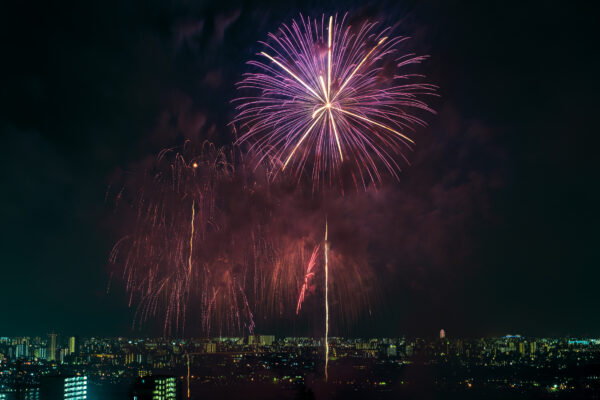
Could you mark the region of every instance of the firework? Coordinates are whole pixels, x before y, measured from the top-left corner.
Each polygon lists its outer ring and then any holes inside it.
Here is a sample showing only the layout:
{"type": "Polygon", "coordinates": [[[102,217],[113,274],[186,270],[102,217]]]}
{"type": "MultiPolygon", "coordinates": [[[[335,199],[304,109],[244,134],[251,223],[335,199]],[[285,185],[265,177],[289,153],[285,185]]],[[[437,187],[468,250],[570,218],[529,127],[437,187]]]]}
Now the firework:
{"type": "Polygon", "coordinates": [[[246,327],[251,330],[253,325],[252,316],[244,291],[244,287],[230,264],[222,256],[226,249],[213,250],[224,229],[224,221],[218,200],[218,190],[223,183],[231,179],[235,171],[225,152],[205,142],[196,156],[187,161],[183,152],[177,152],[172,149],[164,150],[141,177],[131,180],[116,196],[125,224],[130,231],[114,246],[109,261],[122,267],[121,273],[130,296],[130,305],[137,304],[135,321],[140,322],[158,314],[164,314],[164,334],[181,329],[185,326],[188,307],[194,302],[200,303],[200,313],[203,326],[209,332],[211,323],[219,313],[228,314],[228,320],[218,315],[219,321],[227,321],[232,328],[246,327]]]}
{"type": "Polygon", "coordinates": [[[191,312],[198,316],[205,334],[229,332],[253,332],[256,316],[262,321],[291,314],[299,315],[306,298],[314,289],[311,282],[317,273],[323,273],[326,316],[325,348],[328,352],[329,303],[334,304],[332,317],[345,322],[352,321],[370,302],[366,288],[372,287],[368,263],[343,255],[325,239],[322,269],[318,268],[319,230],[287,235],[276,227],[279,216],[272,204],[263,206],[261,194],[269,198],[274,176],[288,169],[298,179],[307,174],[315,186],[341,176],[347,165],[356,185],[381,181],[384,170],[396,177],[400,171],[399,161],[413,143],[409,135],[413,127],[425,124],[413,111],[432,111],[420,98],[434,93],[434,86],[413,81],[420,76],[409,71],[411,65],[418,64],[427,57],[399,53],[397,47],[407,38],[390,36],[389,28],[377,32],[377,24],[367,22],[357,27],[347,26],[345,18],[323,17],[319,20],[300,19],[272,34],[260,61],[249,62],[257,71],[246,75],[238,88],[255,93],[238,99],[238,114],[234,122],[242,128],[239,143],[250,143],[249,154],[260,162],[267,179],[251,176],[245,162],[209,144],[202,144],[200,151],[192,151],[187,143],[183,150],[165,150],[141,178],[137,175],[116,197],[131,213],[122,221],[128,231],[112,250],[111,262],[120,265],[132,305],[137,304],[136,320],[143,321],[154,316],[164,316],[164,334],[183,328],[191,312]],[[257,188],[257,180],[266,184],[257,188]]]}
{"type": "MultiPolygon", "coordinates": [[[[400,53],[397,49],[406,37],[390,37],[390,29],[377,30],[377,23],[366,22],[358,27],[347,26],[345,16],[339,20],[336,15],[326,19],[324,15],[320,19],[302,18],[288,26],[284,24],[275,34],[271,34],[259,61],[249,61],[256,71],[248,73],[238,85],[240,89],[255,93],[238,99],[238,114],[234,122],[240,125],[244,132],[237,142],[249,142],[252,150],[261,154],[259,161],[271,160],[280,166],[281,171],[292,170],[298,179],[307,171],[314,189],[326,181],[332,183],[337,176],[340,180],[344,165],[350,172],[355,186],[381,182],[383,170],[397,178],[401,169],[398,158],[408,162],[403,153],[415,143],[409,136],[415,126],[426,125],[415,111],[434,112],[422,99],[422,95],[435,95],[435,86],[414,81],[422,76],[408,71],[409,66],[420,63],[427,57],[400,53]]],[[[325,358],[325,379],[327,379],[329,319],[329,262],[330,254],[327,222],[325,222],[324,252],[325,358]]],[[[296,314],[300,310],[315,263],[313,251],[298,300],[296,314]]]]}
{"type": "MultiPolygon", "coordinates": [[[[269,194],[278,187],[247,167],[243,156],[205,143],[198,149],[189,143],[182,148],[165,150],[138,172],[126,175],[127,179],[115,196],[117,224],[125,229],[109,256],[123,280],[130,297],[130,305],[136,309],[134,324],[139,325],[151,319],[162,319],[164,334],[183,333],[185,329],[199,330],[204,334],[250,334],[256,329],[267,329],[279,321],[294,320],[299,313],[306,298],[315,292],[314,278],[320,279],[324,272],[320,252],[319,229],[312,229],[316,224],[306,222],[319,217],[311,215],[291,215],[273,203],[280,204],[282,198],[269,194]]],[[[340,324],[353,320],[367,302],[368,290],[359,283],[368,275],[369,268],[364,261],[359,268],[342,273],[341,269],[354,264],[348,259],[340,259],[331,266],[340,273],[332,283],[332,292],[341,304],[336,307],[340,324]]],[[[309,311],[296,318],[308,318],[309,311]]]]}
{"type": "Polygon", "coordinates": [[[237,87],[250,93],[236,100],[238,113],[234,122],[243,129],[238,142],[248,142],[261,156],[260,160],[269,159],[276,160],[281,171],[292,170],[298,178],[306,171],[315,187],[325,181],[332,182],[344,165],[348,167],[356,185],[366,186],[371,182],[381,182],[383,170],[397,178],[401,168],[398,158],[406,161],[404,152],[411,149],[414,142],[410,137],[413,127],[426,124],[415,112],[420,111],[434,112],[421,98],[435,93],[435,86],[415,81],[423,76],[410,72],[410,66],[420,63],[428,57],[399,53],[398,47],[407,37],[391,37],[390,29],[377,30],[377,23],[366,22],[356,28],[347,24],[346,18],[330,17],[317,19],[301,18],[283,26],[275,33],[271,33],[259,60],[248,62],[257,72],[247,73],[237,87]]]}

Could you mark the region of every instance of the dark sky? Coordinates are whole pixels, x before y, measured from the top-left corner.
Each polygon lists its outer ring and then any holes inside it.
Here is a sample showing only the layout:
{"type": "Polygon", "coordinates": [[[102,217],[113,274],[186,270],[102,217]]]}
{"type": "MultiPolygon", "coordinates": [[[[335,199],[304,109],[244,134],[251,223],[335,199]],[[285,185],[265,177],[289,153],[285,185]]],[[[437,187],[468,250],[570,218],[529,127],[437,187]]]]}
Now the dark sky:
{"type": "Polygon", "coordinates": [[[358,334],[393,335],[401,333],[432,336],[442,327],[452,336],[502,335],[509,332],[530,335],[600,335],[598,231],[597,118],[598,60],[595,13],[565,2],[399,1],[363,3],[285,1],[273,3],[177,1],[15,2],[2,4],[2,38],[0,130],[2,136],[0,216],[0,335],[43,334],[51,330],[84,335],[130,335],[132,315],[122,285],[114,282],[108,294],[108,253],[117,238],[109,222],[112,211],[104,197],[115,171],[132,169],[135,164],[184,138],[212,140],[224,146],[233,140],[227,125],[233,115],[234,84],[268,32],[301,13],[308,15],[349,11],[357,18],[377,18],[413,39],[410,44],[417,53],[432,55],[424,67],[430,81],[439,85],[441,97],[432,104],[439,114],[428,118],[431,126],[418,134],[416,151],[410,155],[412,163],[396,186],[382,190],[365,208],[365,219],[385,227],[385,233],[373,236],[373,261],[390,269],[384,302],[358,334]],[[177,121],[166,129],[164,119],[177,121]]]}

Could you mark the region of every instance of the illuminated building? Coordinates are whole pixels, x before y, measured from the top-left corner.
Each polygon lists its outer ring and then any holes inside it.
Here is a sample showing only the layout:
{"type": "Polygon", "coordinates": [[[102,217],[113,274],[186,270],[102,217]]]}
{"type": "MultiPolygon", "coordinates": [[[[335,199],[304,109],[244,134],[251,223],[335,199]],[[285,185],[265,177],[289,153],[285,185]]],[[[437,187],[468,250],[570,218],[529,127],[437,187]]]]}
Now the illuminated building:
{"type": "Polygon", "coordinates": [[[519,342],[519,353],[522,355],[526,354],[525,353],[525,343],[523,342],[519,342]]]}
{"type": "Polygon", "coordinates": [[[175,400],[177,397],[177,379],[173,376],[161,376],[157,375],[155,376],[148,376],[137,379],[132,389],[130,399],[133,400],[175,400]]]}
{"type": "Polygon", "coordinates": [[[50,333],[48,336],[47,350],[46,359],[49,361],[56,361],[56,344],[57,334],[55,333],[50,333]]]}
{"type": "Polygon", "coordinates": [[[27,343],[21,343],[16,346],[15,351],[15,358],[29,357],[29,347],[27,343]]]}
{"type": "Polygon", "coordinates": [[[275,336],[273,335],[252,335],[248,336],[248,344],[250,345],[271,346],[275,340],[275,336]]]}
{"type": "Polygon", "coordinates": [[[356,342],[355,345],[356,350],[371,350],[372,348],[371,344],[367,342],[356,342]]]}
{"type": "Polygon", "coordinates": [[[76,351],[76,338],[73,336],[69,338],[69,345],[68,350],[69,348],[69,354],[74,355],[76,351]]]}
{"type": "Polygon", "coordinates": [[[47,349],[44,347],[39,347],[34,349],[34,357],[38,358],[39,359],[47,359],[47,349]]]}
{"type": "Polygon", "coordinates": [[[263,346],[271,346],[273,343],[275,339],[275,336],[273,335],[260,335],[260,345],[263,346]]]}
{"type": "Polygon", "coordinates": [[[207,353],[215,353],[216,351],[216,343],[210,342],[204,344],[204,351],[207,353]]]}
{"type": "Polygon", "coordinates": [[[386,350],[387,356],[390,357],[396,357],[397,355],[397,349],[396,345],[392,344],[389,344],[386,350]]]}
{"type": "Polygon", "coordinates": [[[531,342],[530,343],[530,353],[532,356],[536,353],[537,349],[537,343],[533,341],[531,342]]]}
{"type": "Polygon", "coordinates": [[[125,356],[125,360],[124,360],[126,365],[132,364],[134,361],[134,354],[131,352],[126,352],[125,356]]]}
{"type": "Polygon", "coordinates": [[[47,376],[41,378],[40,393],[40,400],[83,400],[87,399],[87,376],[47,376]]]}
{"type": "Polygon", "coordinates": [[[441,329],[439,334],[439,338],[442,339],[444,339],[446,336],[445,330],[443,329],[441,329]]]}
{"type": "Polygon", "coordinates": [[[61,364],[65,363],[65,359],[69,354],[69,350],[66,348],[61,348],[59,352],[59,359],[61,364]]]}

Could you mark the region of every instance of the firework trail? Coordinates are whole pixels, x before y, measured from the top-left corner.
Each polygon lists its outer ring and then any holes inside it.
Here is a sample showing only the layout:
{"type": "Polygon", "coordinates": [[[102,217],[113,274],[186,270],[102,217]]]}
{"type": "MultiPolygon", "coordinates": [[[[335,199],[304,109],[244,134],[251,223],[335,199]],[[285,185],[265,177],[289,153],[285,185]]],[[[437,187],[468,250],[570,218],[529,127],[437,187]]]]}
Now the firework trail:
{"type": "Polygon", "coordinates": [[[191,276],[192,270],[192,261],[193,251],[194,231],[195,209],[195,201],[192,201],[192,212],[190,226],[191,224],[191,229],[189,245],[188,269],[188,274],[190,274],[191,276]]]}
{"type": "Polygon", "coordinates": [[[328,341],[329,329],[329,309],[328,292],[329,286],[328,282],[329,260],[329,251],[328,234],[328,230],[327,219],[325,225],[324,249],[325,269],[324,268],[325,275],[325,336],[324,340],[325,344],[325,380],[327,380],[328,374],[329,347],[328,341]]]}
{"type": "Polygon", "coordinates": [[[298,299],[296,310],[296,314],[297,316],[304,301],[306,292],[308,288],[311,278],[315,275],[313,270],[315,266],[317,259],[320,247],[318,244],[313,251],[307,267],[300,293],[298,299]]]}
{"type": "Polygon", "coordinates": [[[390,37],[390,29],[377,30],[377,23],[366,22],[357,27],[348,26],[345,15],[341,20],[336,15],[326,19],[324,15],[319,19],[301,18],[290,25],[285,24],[275,33],[271,33],[259,60],[248,62],[257,72],[246,73],[238,88],[250,94],[236,99],[238,113],[234,121],[244,132],[237,142],[250,142],[252,150],[258,151],[262,159],[276,160],[281,171],[291,169],[298,178],[307,170],[314,188],[339,176],[343,165],[349,169],[355,185],[366,187],[371,182],[381,182],[383,170],[397,178],[400,171],[399,157],[407,162],[403,152],[411,149],[414,143],[410,136],[415,126],[426,124],[414,111],[434,112],[421,98],[425,95],[435,95],[435,86],[415,81],[423,76],[410,71],[410,66],[420,63],[428,57],[400,53],[397,48],[407,37],[390,37]]]}
{"type": "Polygon", "coordinates": [[[190,362],[189,353],[186,352],[186,356],[187,360],[186,365],[187,363],[187,374],[186,385],[187,391],[186,389],[187,397],[188,398],[190,398],[190,362]]]}

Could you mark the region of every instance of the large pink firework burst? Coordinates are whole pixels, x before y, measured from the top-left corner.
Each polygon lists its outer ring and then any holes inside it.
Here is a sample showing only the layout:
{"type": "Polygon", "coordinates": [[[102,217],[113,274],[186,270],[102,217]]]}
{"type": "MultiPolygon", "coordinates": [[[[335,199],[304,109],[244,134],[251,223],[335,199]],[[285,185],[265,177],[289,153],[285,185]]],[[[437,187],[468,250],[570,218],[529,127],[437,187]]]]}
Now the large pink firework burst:
{"type": "Polygon", "coordinates": [[[404,154],[414,143],[410,136],[415,127],[426,123],[418,116],[419,111],[434,112],[422,99],[424,95],[435,95],[436,86],[418,81],[424,76],[412,72],[409,66],[420,63],[428,57],[400,53],[398,47],[407,37],[390,37],[390,28],[379,30],[376,23],[366,22],[358,26],[349,25],[345,16],[340,19],[336,16],[327,18],[323,15],[320,19],[300,18],[270,34],[259,61],[249,61],[256,71],[247,73],[238,85],[239,89],[248,90],[249,95],[238,98],[236,123],[242,128],[242,135],[237,142],[248,142],[262,157],[277,160],[281,171],[292,170],[298,178],[306,171],[310,176],[314,188],[327,180],[330,184],[339,175],[343,165],[347,166],[356,185],[366,186],[371,182],[380,182],[384,171],[397,178],[401,168],[401,161],[408,162],[404,154]]]}

